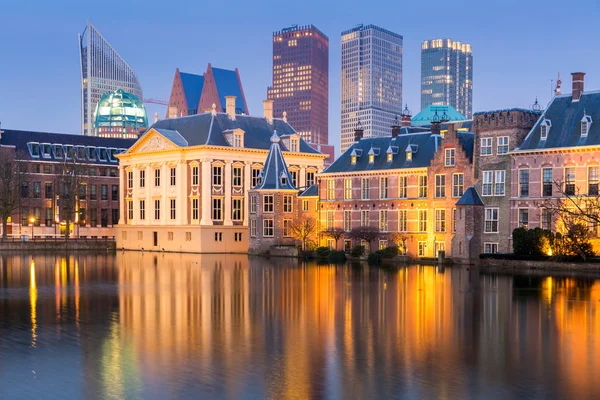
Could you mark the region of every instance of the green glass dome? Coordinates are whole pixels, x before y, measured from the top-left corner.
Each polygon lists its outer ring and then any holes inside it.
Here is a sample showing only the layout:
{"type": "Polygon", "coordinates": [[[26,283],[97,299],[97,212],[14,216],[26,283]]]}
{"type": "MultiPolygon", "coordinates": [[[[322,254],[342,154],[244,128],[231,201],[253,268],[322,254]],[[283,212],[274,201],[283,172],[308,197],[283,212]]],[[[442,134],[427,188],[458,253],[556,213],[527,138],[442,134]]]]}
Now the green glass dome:
{"type": "Polygon", "coordinates": [[[148,127],[148,122],[146,110],[141,100],[136,96],[121,89],[111,92],[103,94],[97,105],[94,115],[94,129],[97,135],[108,130],[114,132],[119,130],[123,133],[144,130],[148,127]]]}

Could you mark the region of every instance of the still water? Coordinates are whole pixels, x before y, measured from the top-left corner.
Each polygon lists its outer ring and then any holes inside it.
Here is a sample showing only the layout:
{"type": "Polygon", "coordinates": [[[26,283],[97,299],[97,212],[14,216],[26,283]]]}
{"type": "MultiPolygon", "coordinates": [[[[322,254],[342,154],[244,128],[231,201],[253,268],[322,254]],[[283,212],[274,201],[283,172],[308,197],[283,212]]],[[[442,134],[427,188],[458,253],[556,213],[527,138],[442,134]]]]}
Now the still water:
{"type": "Polygon", "coordinates": [[[72,398],[274,398],[379,398],[450,399],[473,398],[590,398],[600,396],[600,278],[486,275],[475,269],[416,266],[394,269],[308,264],[290,260],[268,260],[234,256],[121,253],[114,255],[0,255],[0,399],[72,398]]]}

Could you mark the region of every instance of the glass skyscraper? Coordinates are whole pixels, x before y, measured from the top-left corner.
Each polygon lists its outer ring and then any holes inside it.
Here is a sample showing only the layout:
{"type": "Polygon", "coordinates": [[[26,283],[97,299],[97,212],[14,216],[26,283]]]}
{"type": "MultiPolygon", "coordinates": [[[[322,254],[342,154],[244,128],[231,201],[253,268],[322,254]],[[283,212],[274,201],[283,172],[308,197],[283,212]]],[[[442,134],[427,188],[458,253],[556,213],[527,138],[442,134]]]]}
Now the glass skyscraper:
{"type": "Polygon", "coordinates": [[[373,25],[360,25],[355,28],[342,32],[342,85],[341,102],[341,150],[342,154],[354,141],[354,131],[359,120],[364,132],[364,137],[378,137],[391,135],[391,128],[397,115],[402,113],[402,68],[403,36],[373,25]]]}
{"type": "Polygon", "coordinates": [[[95,118],[94,114],[98,102],[105,93],[121,89],[134,95],[139,99],[143,99],[142,89],[136,75],[132,69],[89,21],[82,34],[79,34],[80,58],[82,93],[82,104],[81,108],[82,116],[82,134],[87,135],[94,135],[93,123],[95,118]]]}
{"type": "Polygon", "coordinates": [[[472,118],[472,72],[473,64],[470,44],[463,43],[446,39],[427,40],[422,43],[421,66],[421,110],[430,105],[451,105],[467,118],[472,118]]]}

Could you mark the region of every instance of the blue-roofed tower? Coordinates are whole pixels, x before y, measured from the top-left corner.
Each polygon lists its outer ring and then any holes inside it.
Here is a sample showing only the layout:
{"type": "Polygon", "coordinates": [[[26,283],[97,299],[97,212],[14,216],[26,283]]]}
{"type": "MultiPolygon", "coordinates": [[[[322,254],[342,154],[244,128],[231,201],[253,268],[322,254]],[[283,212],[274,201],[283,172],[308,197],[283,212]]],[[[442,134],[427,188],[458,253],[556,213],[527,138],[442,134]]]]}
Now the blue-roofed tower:
{"type": "Polygon", "coordinates": [[[198,108],[201,112],[206,111],[212,108],[212,104],[216,104],[216,112],[225,112],[226,103],[225,96],[236,96],[235,110],[236,114],[242,114],[249,115],[249,111],[247,105],[239,73],[237,69],[233,70],[229,70],[218,68],[213,68],[209,63],[207,69],[204,75],[204,84],[198,108]]]}
{"type": "Polygon", "coordinates": [[[271,138],[271,147],[264,166],[260,174],[260,183],[252,190],[284,190],[297,191],[297,188],[293,184],[292,179],[282,153],[280,145],[280,138],[275,131],[271,138]]]}
{"type": "Polygon", "coordinates": [[[198,113],[198,107],[204,83],[204,76],[202,75],[181,72],[177,67],[175,74],[169,101],[169,109],[167,112],[167,117],[171,118],[175,117],[193,115],[198,113]]]}
{"type": "Polygon", "coordinates": [[[484,228],[484,218],[485,206],[484,202],[474,186],[470,186],[456,203],[455,228],[455,234],[452,240],[452,259],[459,261],[466,261],[479,258],[484,240],[483,234],[484,228]]]}

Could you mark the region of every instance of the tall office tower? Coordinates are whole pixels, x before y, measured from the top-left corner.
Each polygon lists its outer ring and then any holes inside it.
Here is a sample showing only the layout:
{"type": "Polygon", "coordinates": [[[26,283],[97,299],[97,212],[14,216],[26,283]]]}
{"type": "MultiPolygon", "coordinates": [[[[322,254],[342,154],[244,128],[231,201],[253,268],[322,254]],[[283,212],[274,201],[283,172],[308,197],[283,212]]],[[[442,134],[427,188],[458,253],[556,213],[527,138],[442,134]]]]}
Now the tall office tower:
{"type": "Polygon", "coordinates": [[[342,67],[341,120],[341,148],[342,154],[354,141],[354,131],[359,121],[364,131],[364,137],[379,137],[391,135],[391,128],[397,115],[402,114],[402,66],[403,36],[373,25],[359,25],[355,28],[342,32],[342,67]]]}
{"type": "Polygon", "coordinates": [[[120,89],[132,94],[139,99],[143,99],[142,89],[135,73],[131,68],[89,21],[86,27],[79,37],[82,95],[81,99],[82,125],[82,134],[87,135],[94,135],[93,123],[96,106],[102,96],[108,92],[113,92],[120,89]]]}
{"type": "Polygon", "coordinates": [[[328,144],[328,68],[329,42],[328,37],[312,25],[301,26],[296,25],[273,33],[273,85],[267,89],[267,98],[274,101],[274,115],[280,118],[285,110],[288,123],[298,132],[306,142],[318,144],[328,144]]]}
{"type": "Polygon", "coordinates": [[[470,44],[463,43],[446,39],[425,40],[422,44],[421,67],[421,110],[430,105],[451,105],[467,118],[472,118],[472,57],[470,44]]]}

